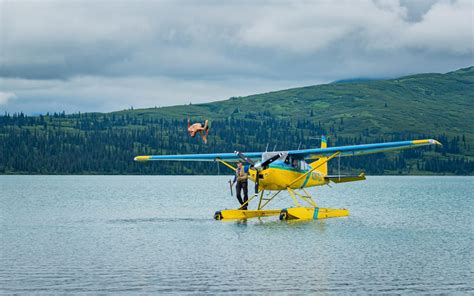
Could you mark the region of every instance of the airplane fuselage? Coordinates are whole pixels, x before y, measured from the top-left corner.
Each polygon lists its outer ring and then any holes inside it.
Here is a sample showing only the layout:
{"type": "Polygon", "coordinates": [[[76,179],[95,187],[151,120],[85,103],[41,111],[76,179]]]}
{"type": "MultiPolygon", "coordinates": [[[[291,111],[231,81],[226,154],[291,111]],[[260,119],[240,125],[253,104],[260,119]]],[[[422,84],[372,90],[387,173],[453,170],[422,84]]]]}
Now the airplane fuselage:
{"type": "MultiPolygon", "coordinates": [[[[306,168],[296,167],[283,161],[275,161],[267,168],[260,171],[259,190],[286,190],[288,187],[292,189],[297,189],[324,185],[328,183],[322,175],[316,171],[310,173],[300,180],[288,186],[292,181],[303,175],[310,170],[309,166],[306,168]]],[[[256,170],[250,170],[249,173],[254,180],[255,178],[256,170]]]]}

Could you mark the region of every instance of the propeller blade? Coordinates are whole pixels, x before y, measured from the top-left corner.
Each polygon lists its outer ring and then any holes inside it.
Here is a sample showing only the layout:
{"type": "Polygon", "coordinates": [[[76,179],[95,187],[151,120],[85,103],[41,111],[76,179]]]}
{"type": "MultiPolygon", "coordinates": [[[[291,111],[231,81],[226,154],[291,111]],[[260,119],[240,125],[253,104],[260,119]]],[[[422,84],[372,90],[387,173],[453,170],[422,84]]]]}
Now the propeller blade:
{"type": "Polygon", "coordinates": [[[264,169],[265,168],[272,163],[278,159],[284,154],[281,153],[279,153],[262,162],[255,165],[255,168],[258,170],[264,169]]]}
{"type": "Polygon", "coordinates": [[[242,153],[238,151],[233,152],[241,159],[250,165],[252,169],[253,167],[256,171],[255,180],[255,193],[258,193],[259,188],[260,172],[263,168],[264,169],[273,162],[280,158],[283,154],[284,153],[279,153],[262,162],[258,163],[256,163],[247,157],[242,153]]]}
{"type": "Polygon", "coordinates": [[[247,157],[242,153],[238,151],[235,151],[234,154],[236,154],[236,155],[247,163],[253,165],[251,166],[255,165],[254,161],[253,161],[247,157]]]}
{"type": "Polygon", "coordinates": [[[259,185],[259,172],[260,171],[256,170],[255,185],[255,191],[256,195],[258,193],[259,185]]]}

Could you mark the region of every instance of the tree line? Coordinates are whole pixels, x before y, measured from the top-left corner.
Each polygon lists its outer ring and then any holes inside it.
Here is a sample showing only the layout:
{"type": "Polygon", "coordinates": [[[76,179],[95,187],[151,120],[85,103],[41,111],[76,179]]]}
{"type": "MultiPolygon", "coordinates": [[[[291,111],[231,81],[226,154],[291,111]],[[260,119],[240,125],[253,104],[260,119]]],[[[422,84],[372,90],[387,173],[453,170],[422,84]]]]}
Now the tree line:
{"type": "Polygon", "coordinates": [[[330,165],[330,173],[351,173],[364,171],[368,174],[458,174],[462,175],[474,173],[474,162],[463,155],[471,149],[464,136],[430,135],[402,133],[374,136],[362,130],[358,135],[345,136],[338,135],[332,126],[326,126],[314,118],[297,120],[277,119],[267,112],[247,114],[238,118],[230,115],[227,119],[212,120],[208,145],[203,144],[199,135],[192,139],[187,132],[187,124],[185,119],[159,118],[137,116],[132,113],[119,114],[113,113],[104,114],[88,113],[67,115],[63,112],[36,116],[28,116],[22,113],[0,115],[0,173],[51,174],[205,174],[230,173],[226,168],[218,168],[216,163],[157,162],[153,163],[137,163],[132,160],[135,155],[203,153],[224,152],[303,149],[318,147],[321,135],[328,135],[328,145],[335,146],[423,138],[435,138],[445,144],[441,147],[430,147],[404,151],[400,153],[378,154],[355,157],[343,157],[333,160],[330,165]]]}

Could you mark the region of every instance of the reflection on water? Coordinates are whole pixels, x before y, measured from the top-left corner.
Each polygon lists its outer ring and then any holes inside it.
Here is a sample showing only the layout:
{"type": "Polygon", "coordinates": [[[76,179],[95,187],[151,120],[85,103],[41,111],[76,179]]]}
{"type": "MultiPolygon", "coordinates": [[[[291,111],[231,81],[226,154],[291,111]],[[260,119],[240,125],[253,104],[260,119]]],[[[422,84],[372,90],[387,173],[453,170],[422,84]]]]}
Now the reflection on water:
{"type": "MultiPolygon", "coordinates": [[[[248,294],[367,293],[473,293],[473,221],[471,215],[473,208],[474,177],[369,177],[367,181],[313,189],[317,202],[323,207],[341,207],[350,209],[351,217],[308,222],[282,222],[275,217],[243,221],[216,221],[212,219],[215,210],[235,207],[238,202],[227,193],[228,177],[154,176],[0,176],[1,247],[0,252],[0,293],[33,293],[56,294],[87,292],[94,294],[126,292],[149,293],[175,293],[248,294]]],[[[273,208],[286,207],[292,203],[290,197],[278,196],[273,208]]]]}
{"type": "Polygon", "coordinates": [[[127,224],[146,223],[167,223],[175,221],[175,222],[182,221],[188,221],[192,222],[207,221],[210,219],[208,218],[202,218],[198,219],[194,218],[138,218],[134,219],[112,219],[105,222],[110,223],[127,224]]]}

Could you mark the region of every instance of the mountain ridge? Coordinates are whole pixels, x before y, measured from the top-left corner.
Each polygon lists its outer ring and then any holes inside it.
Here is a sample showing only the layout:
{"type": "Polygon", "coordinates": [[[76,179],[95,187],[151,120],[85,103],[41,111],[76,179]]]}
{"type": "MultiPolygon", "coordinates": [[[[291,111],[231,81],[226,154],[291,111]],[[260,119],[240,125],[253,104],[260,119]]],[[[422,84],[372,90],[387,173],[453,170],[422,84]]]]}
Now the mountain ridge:
{"type": "MultiPolygon", "coordinates": [[[[395,132],[399,128],[406,132],[421,133],[426,132],[455,134],[456,133],[468,133],[470,140],[474,140],[474,132],[468,132],[474,128],[474,67],[472,66],[443,74],[435,73],[416,74],[387,80],[377,80],[354,83],[328,84],[309,86],[228,99],[228,100],[199,104],[146,109],[135,109],[130,113],[139,116],[162,116],[177,119],[191,117],[198,119],[221,119],[231,116],[241,118],[251,112],[268,112],[277,118],[291,119],[311,119],[311,113],[323,122],[333,123],[341,119],[353,124],[353,128],[345,128],[346,133],[356,133],[362,129],[369,128],[373,134],[395,132]],[[454,101],[442,104],[447,99],[454,101]]],[[[126,113],[130,111],[120,111],[116,114],[126,113]]]]}
{"type": "MultiPolygon", "coordinates": [[[[53,114],[34,116],[27,116],[21,113],[0,115],[0,174],[26,173],[34,174],[216,174],[216,164],[164,162],[148,164],[134,163],[133,156],[148,154],[174,154],[246,151],[263,151],[267,147],[278,146],[277,150],[313,148],[319,146],[319,137],[323,134],[328,136],[330,146],[336,146],[426,138],[435,138],[443,143],[442,147],[423,148],[395,153],[341,158],[342,170],[350,173],[364,171],[369,174],[451,174],[474,175],[474,66],[443,74],[420,74],[385,80],[317,85],[265,93],[202,104],[126,110],[107,113],[53,114]],[[199,136],[192,138],[187,135],[187,117],[194,121],[210,120],[211,126],[208,145],[203,144],[199,136]]],[[[335,169],[330,165],[330,171],[335,169]]]]}

